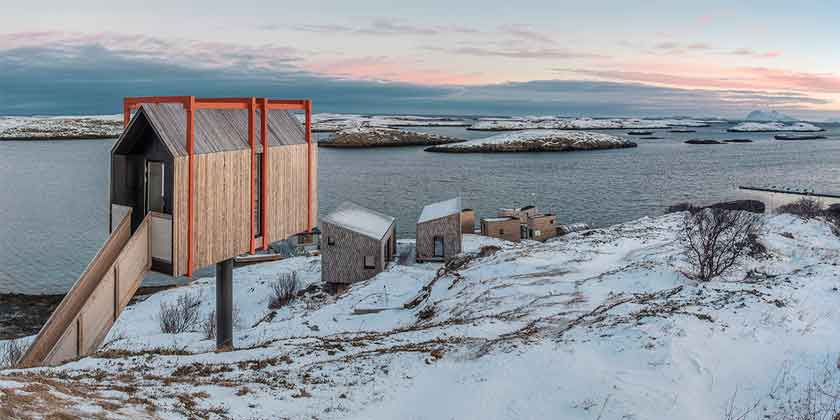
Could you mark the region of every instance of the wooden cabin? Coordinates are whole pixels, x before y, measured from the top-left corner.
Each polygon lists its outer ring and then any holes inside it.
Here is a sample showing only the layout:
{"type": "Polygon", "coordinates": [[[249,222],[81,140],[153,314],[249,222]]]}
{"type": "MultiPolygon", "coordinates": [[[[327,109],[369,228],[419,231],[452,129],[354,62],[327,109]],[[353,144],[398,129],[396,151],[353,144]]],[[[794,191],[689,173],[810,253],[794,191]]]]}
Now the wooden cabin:
{"type": "Polygon", "coordinates": [[[475,213],[473,209],[463,209],[461,213],[461,219],[462,233],[469,234],[475,234],[475,213]]]}
{"type": "Polygon", "coordinates": [[[556,223],[556,216],[552,214],[538,214],[529,217],[526,225],[527,227],[527,238],[532,240],[543,241],[558,236],[558,227],[556,223]]]}
{"type": "Polygon", "coordinates": [[[538,214],[538,209],[534,206],[526,206],[519,208],[503,208],[497,209],[497,217],[509,217],[518,219],[521,224],[527,224],[528,218],[534,216],[538,214]]]}
{"type": "Polygon", "coordinates": [[[416,262],[443,262],[462,252],[461,198],[455,198],[448,200],[424,206],[416,225],[416,262]]]}
{"type": "Polygon", "coordinates": [[[344,202],[335,211],[321,219],[321,229],[322,281],[331,284],[349,284],[368,279],[383,271],[387,265],[396,255],[395,218],[363,207],[350,202],[344,202]]]}
{"type": "Polygon", "coordinates": [[[317,148],[311,147],[311,124],[306,131],[288,109],[299,109],[311,112],[309,101],[287,101],[251,98],[237,99],[197,99],[193,97],[155,97],[151,98],[130,98],[125,101],[126,128],[111,150],[110,220],[113,231],[130,208],[132,233],[148,213],[152,215],[152,270],[171,275],[191,275],[193,270],[268,246],[270,242],[311,230],[317,221],[317,148]]]}
{"type": "Polygon", "coordinates": [[[485,236],[493,237],[514,242],[517,242],[521,240],[521,224],[519,218],[507,217],[496,217],[494,218],[487,218],[481,219],[480,224],[481,234],[485,236]]]}

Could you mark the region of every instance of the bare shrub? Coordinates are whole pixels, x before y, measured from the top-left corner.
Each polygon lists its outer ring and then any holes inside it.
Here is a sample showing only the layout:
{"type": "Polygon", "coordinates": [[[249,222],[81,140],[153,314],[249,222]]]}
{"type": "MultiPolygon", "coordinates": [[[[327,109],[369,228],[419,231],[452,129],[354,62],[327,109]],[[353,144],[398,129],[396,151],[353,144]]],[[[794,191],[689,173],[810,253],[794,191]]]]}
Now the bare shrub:
{"type": "Polygon", "coordinates": [[[217,323],[215,310],[211,310],[207,317],[202,325],[202,331],[204,332],[206,339],[210,340],[216,338],[217,323]]]}
{"type": "MultiPolygon", "coordinates": [[[[201,324],[202,331],[205,335],[206,339],[216,339],[217,325],[216,311],[214,309],[209,312],[207,316],[201,324]]],[[[234,330],[240,327],[240,312],[238,306],[235,304],[232,310],[233,324],[234,330]]]]}
{"type": "Polygon", "coordinates": [[[4,342],[0,345],[0,369],[15,367],[23,355],[26,349],[20,340],[16,340],[12,339],[4,342]]]}
{"type": "Polygon", "coordinates": [[[802,198],[794,202],[780,206],[777,210],[778,213],[782,213],[791,214],[807,220],[817,218],[823,214],[822,206],[820,202],[811,198],[802,198]]]}
{"type": "Polygon", "coordinates": [[[200,306],[202,298],[200,293],[195,293],[185,292],[180,295],[174,303],[166,302],[161,302],[160,309],[158,316],[162,333],[175,334],[186,332],[191,330],[198,324],[200,317],[200,306]]]}
{"type": "Polygon", "coordinates": [[[297,291],[301,287],[295,271],[291,273],[280,273],[271,285],[272,293],[269,302],[269,308],[273,310],[278,309],[286,305],[295,299],[297,291]]]}
{"type": "Polygon", "coordinates": [[[491,256],[497,253],[497,252],[501,250],[501,247],[493,245],[486,245],[481,247],[479,253],[479,257],[486,257],[491,256]]]}
{"type": "Polygon", "coordinates": [[[686,213],[680,233],[680,239],[684,247],[684,252],[693,271],[687,275],[699,281],[707,281],[724,274],[734,267],[744,255],[753,249],[752,244],[758,236],[762,219],[761,215],[742,211],[734,211],[712,208],[708,208],[701,211],[686,213]]]}

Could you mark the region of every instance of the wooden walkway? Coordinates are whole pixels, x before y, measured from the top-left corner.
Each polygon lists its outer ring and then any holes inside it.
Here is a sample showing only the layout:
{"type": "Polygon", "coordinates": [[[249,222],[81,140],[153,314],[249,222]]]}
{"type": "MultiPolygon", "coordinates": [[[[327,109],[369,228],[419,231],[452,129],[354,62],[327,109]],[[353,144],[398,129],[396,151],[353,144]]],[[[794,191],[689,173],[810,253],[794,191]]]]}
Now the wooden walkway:
{"type": "Polygon", "coordinates": [[[131,217],[130,211],[120,223],[42,328],[35,340],[19,362],[19,366],[55,365],[93,353],[102,343],[109,331],[140,285],[144,276],[151,266],[151,244],[150,215],[146,216],[132,236],[130,231],[131,217]]]}

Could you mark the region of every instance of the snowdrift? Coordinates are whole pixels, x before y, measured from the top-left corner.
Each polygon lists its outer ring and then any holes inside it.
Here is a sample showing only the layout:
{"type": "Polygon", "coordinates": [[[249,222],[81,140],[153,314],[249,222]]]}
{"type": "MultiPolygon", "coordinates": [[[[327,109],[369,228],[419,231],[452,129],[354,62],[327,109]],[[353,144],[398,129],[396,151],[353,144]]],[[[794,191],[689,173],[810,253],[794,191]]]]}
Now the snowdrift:
{"type": "Polygon", "coordinates": [[[159,293],[129,308],[119,320],[99,354],[56,368],[0,372],[0,400],[6,413],[108,413],[109,418],[290,418],[429,419],[452,418],[512,419],[553,418],[720,419],[749,410],[772,419],[816,374],[835,371],[840,329],[840,295],[837,270],[840,242],[827,223],[817,220],[805,221],[786,215],[767,217],[760,239],[768,253],[747,258],[735,272],[716,281],[699,285],[682,274],[687,268],[677,237],[682,213],[571,234],[545,243],[509,243],[466,234],[464,257],[446,267],[435,264],[396,266],[336,297],[318,291],[319,258],[304,257],[235,270],[237,312],[236,351],[218,354],[199,327],[183,334],[161,334],[156,316],[162,302],[172,302],[183,293],[201,293],[203,317],[213,309],[214,280],[202,278],[189,286],[159,293]],[[273,313],[267,307],[270,283],[281,273],[296,272],[307,291],[291,304],[273,313]]]}

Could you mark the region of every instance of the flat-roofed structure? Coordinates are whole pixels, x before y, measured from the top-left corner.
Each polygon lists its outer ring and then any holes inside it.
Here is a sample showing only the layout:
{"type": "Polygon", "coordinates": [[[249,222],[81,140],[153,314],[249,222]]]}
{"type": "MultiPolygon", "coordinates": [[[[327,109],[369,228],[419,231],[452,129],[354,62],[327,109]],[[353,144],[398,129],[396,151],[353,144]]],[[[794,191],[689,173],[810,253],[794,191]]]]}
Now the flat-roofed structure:
{"type": "Polygon", "coordinates": [[[556,223],[556,216],[552,214],[537,214],[528,218],[526,226],[527,226],[527,238],[532,240],[543,241],[558,236],[558,227],[556,223]]]}
{"type": "Polygon", "coordinates": [[[521,240],[521,224],[519,218],[507,217],[482,218],[480,224],[481,234],[485,236],[493,237],[510,241],[517,242],[521,240]]]}

